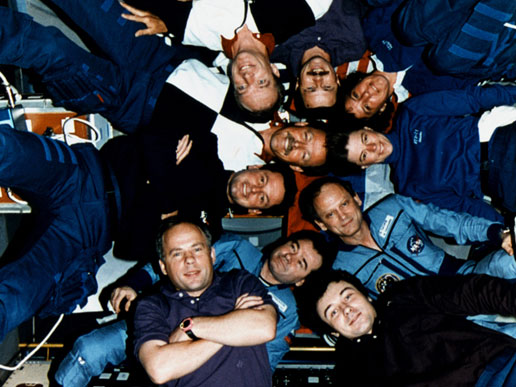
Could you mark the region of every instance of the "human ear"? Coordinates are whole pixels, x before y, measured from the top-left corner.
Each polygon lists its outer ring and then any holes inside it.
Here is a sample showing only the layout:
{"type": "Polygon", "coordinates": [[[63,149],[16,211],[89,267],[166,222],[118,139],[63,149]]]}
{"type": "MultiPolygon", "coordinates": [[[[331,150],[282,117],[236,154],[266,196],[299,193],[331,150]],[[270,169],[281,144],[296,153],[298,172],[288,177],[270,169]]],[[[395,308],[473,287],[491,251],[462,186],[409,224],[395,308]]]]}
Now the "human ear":
{"type": "Polygon", "coordinates": [[[328,229],[324,224],[324,223],[318,220],[314,220],[314,221],[319,228],[324,231],[327,231],[328,229]]]}
{"type": "Polygon", "coordinates": [[[358,195],[359,194],[355,194],[353,198],[358,205],[360,206],[362,205],[362,201],[358,195]]]}
{"type": "Polygon", "coordinates": [[[280,77],[280,73],[276,65],[271,63],[271,65],[270,63],[272,73],[277,77],[280,77]]]}
{"type": "Polygon", "coordinates": [[[296,282],[295,285],[297,287],[299,287],[303,285],[305,281],[305,279],[303,279],[301,280],[296,282]]]}
{"type": "Polygon", "coordinates": [[[214,247],[211,247],[210,256],[211,256],[212,264],[215,264],[216,260],[216,253],[214,247]]]}
{"type": "Polygon", "coordinates": [[[248,170],[252,170],[259,169],[264,165],[250,165],[245,168],[248,170]]]}
{"type": "Polygon", "coordinates": [[[163,260],[161,259],[159,259],[159,265],[162,273],[166,276],[168,275],[166,269],[166,267],[163,260]]]}
{"type": "Polygon", "coordinates": [[[303,169],[301,167],[294,165],[289,165],[290,168],[294,171],[301,173],[303,173],[303,169]]]}

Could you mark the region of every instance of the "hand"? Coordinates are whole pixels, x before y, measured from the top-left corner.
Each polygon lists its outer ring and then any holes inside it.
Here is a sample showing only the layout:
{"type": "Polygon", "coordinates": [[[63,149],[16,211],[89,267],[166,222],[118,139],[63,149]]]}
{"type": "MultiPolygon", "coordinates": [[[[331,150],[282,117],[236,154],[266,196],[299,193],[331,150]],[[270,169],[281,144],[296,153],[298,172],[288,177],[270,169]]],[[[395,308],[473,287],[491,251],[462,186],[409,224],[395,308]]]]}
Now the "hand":
{"type": "Polygon", "coordinates": [[[129,5],[122,1],[120,1],[120,5],[127,10],[131,14],[121,13],[122,18],[132,21],[141,23],[145,24],[147,28],[139,30],[135,33],[135,37],[138,37],[146,35],[153,35],[163,33],[167,33],[168,29],[164,22],[157,16],[149,12],[140,10],[129,5]]]}
{"type": "Polygon", "coordinates": [[[245,293],[240,296],[236,299],[234,310],[243,309],[255,308],[256,309],[261,309],[260,307],[263,303],[262,297],[258,296],[252,296],[247,293],[245,293]]]}
{"type": "Polygon", "coordinates": [[[504,232],[502,236],[502,246],[501,244],[502,249],[506,251],[507,253],[508,254],[512,256],[514,253],[512,244],[511,233],[509,232],[504,232]]]}
{"type": "Polygon", "coordinates": [[[182,330],[178,327],[174,329],[169,336],[169,344],[186,341],[193,340],[182,330]]]}
{"type": "Polygon", "coordinates": [[[132,301],[137,298],[137,293],[131,287],[127,286],[123,286],[115,289],[111,294],[110,301],[116,314],[120,313],[120,307],[121,303],[125,298],[127,301],[124,308],[126,312],[129,311],[130,306],[132,301]]]}
{"type": "Polygon", "coordinates": [[[189,153],[192,147],[193,142],[189,139],[189,135],[187,134],[180,139],[176,148],[176,165],[179,165],[182,161],[189,153]]]}

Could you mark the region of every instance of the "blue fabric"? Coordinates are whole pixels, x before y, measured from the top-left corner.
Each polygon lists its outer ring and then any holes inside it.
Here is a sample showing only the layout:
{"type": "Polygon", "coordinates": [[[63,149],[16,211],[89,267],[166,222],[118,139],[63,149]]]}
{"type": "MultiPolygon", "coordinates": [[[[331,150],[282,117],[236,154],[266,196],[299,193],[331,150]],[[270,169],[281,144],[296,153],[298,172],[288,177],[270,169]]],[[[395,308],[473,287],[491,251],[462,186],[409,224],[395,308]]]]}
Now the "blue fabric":
{"type": "Polygon", "coordinates": [[[511,212],[516,212],[516,168],[514,167],[516,164],[516,124],[513,123],[504,127],[497,128],[489,143],[488,150],[488,184],[489,190],[488,194],[494,198],[500,198],[502,206],[511,212]]]}
{"type": "MultiPolygon", "coordinates": [[[[170,334],[184,318],[199,316],[217,316],[233,311],[236,299],[241,295],[245,293],[262,297],[264,304],[274,305],[265,288],[256,277],[243,270],[234,270],[228,273],[215,273],[213,283],[198,297],[191,297],[186,292],[174,289],[169,281],[162,287],[162,291],[142,299],[137,305],[134,322],[135,346],[135,355],[137,355],[142,344],[150,340],[159,340],[167,342],[170,334]]],[[[272,375],[268,362],[266,347],[262,345],[234,347],[230,346],[224,346],[198,369],[176,380],[173,380],[163,385],[170,386],[192,386],[196,385],[265,387],[272,385],[272,375]]]]}
{"type": "Polygon", "coordinates": [[[463,0],[452,2],[441,0],[429,2],[422,0],[411,0],[404,5],[395,20],[394,25],[398,26],[400,35],[404,38],[406,43],[426,46],[426,60],[430,67],[440,73],[453,74],[461,77],[470,75],[494,79],[506,76],[513,79],[516,74],[516,48],[513,43],[516,37],[516,30],[504,26],[505,21],[513,24],[516,20],[516,3],[503,0],[463,0]]]}
{"type": "MultiPolygon", "coordinates": [[[[516,86],[506,86],[495,85],[487,87],[479,87],[471,86],[461,90],[440,91],[414,97],[404,103],[395,122],[392,132],[387,135],[393,146],[393,153],[384,161],[392,166],[391,176],[397,192],[437,206],[459,212],[464,212],[498,221],[502,219],[499,213],[484,201],[480,183],[480,142],[478,132],[478,118],[468,115],[500,105],[512,105],[516,100],[516,86]]],[[[512,190],[508,195],[515,195],[512,190]]]]}
{"type": "Polygon", "coordinates": [[[508,387],[516,385],[516,351],[512,350],[507,350],[491,361],[486,368],[475,385],[477,387],[489,387],[493,386],[502,387],[508,387]]]}
{"type": "Polygon", "coordinates": [[[111,241],[108,204],[104,190],[104,180],[97,150],[91,145],[82,144],[69,147],[65,144],[30,133],[17,131],[5,126],[0,126],[0,186],[11,188],[29,202],[36,217],[33,230],[23,236],[23,250],[15,252],[14,261],[0,269],[0,342],[6,333],[34,315],[47,316],[52,314],[69,313],[79,304],[84,305],[88,296],[97,290],[95,275],[99,267],[104,261],[102,256],[111,248],[111,241]]]}
{"type": "Polygon", "coordinates": [[[0,28],[0,63],[9,64],[32,69],[41,75],[54,104],[81,113],[102,113],[117,129],[130,133],[149,122],[157,99],[167,77],[178,63],[190,55],[189,51],[181,47],[169,47],[157,36],[135,38],[134,34],[139,27],[138,23],[130,23],[120,18],[123,8],[115,1],[94,0],[86,2],[66,1],[54,1],[60,6],[80,25],[88,32],[96,43],[104,52],[109,60],[91,54],[76,45],[54,27],[45,27],[35,23],[28,15],[17,13],[5,7],[0,7],[0,17],[2,21],[0,28]]]}
{"type": "MultiPolygon", "coordinates": [[[[428,237],[426,231],[444,237],[453,237],[460,245],[473,241],[487,241],[487,229],[494,222],[462,213],[457,213],[416,202],[410,198],[399,195],[392,195],[372,206],[364,215],[369,224],[372,236],[382,250],[381,252],[361,246],[349,246],[342,243],[333,266],[334,269],[346,270],[357,276],[373,296],[383,292],[389,283],[418,275],[435,275],[439,273],[444,261],[450,259],[441,248],[434,245],[428,237]]],[[[477,264],[466,262],[463,272],[484,273],[510,278],[516,278],[516,262],[505,267],[512,257],[498,251],[494,257],[489,257],[477,264]]]]}
{"type": "Polygon", "coordinates": [[[316,21],[315,25],[307,28],[291,37],[286,41],[276,47],[271,55],[271,61],[283,63],[287,65],[293,77],[298,77],[302,58],[305,51],[315,46],[320,47],[330,55],[332,65],[337,66],[350,61],[360,59],[367,47],[360,19],[361,9],[355,1],[334,1],[329,9],[321,18],[316,21]]]}
{"type": "Polygon", "coordinates": [[[402,1],[397,0],[388,6],[373,9],[363,18],[364,33],[369,46],[372,51],[382,63],[386,72],[397,72],[407,70],[401,84],[413,95],[417,95],[433,91],[454,89],[463,87],[470,84],[475,84],[482,78],[473,76],[465,78],[460,78],[447,75],[437,75],[431,71],[423,61],[422,55],[424,51],[424,47],[413,47],[403,44],[393,32],[391,23],[393,12],[397,9],[402,1]]]}
{"type": "MultiPolygon", "coordinates": [[[[266,344],[270,363],[272,371],[274,371],[278,363],[289,350],[289,346],[285,339],[294,330],[299,328],[300,324],[298,319],[296,301],[289,286],[282,286],[273,285],[266,288],[277,308],[279,317],[277,324],[276,338],[266,344]]],[[[264,263],[261,252],[249,242],[234,234],[226,233],[213,245],[216,251],[216,261],[214,267],[220,271],[228,271],[234,269],[245,269],[258,278],[264,263]],[[239,255],[240,261],[238,259],[235,252],[239,255]]]]}
{"type": "MultiPolygon", "coordinates": [[[[460,261],[448,256],[428,238],[426,231],[442,237],[452,237],[460,244],[475,241],[487,241],[487,230],[494,222],[466,214],[442,210],[434,206],[417,203],[410,198],[399,195],[392,195],[370,208],[365,214],[373,237],[382,250],[381,252],[361,246],[348,246],[342,244],[332,268],[348,271],[357,276],[374,298],[385,291],[392,283],[418,275],[454,274],[452,272],[442,273],[442,267],[451,260],[457,261],[450,266],[455,268],[457,274],[486,274],[496,277],[508,279],[516,279],[516,260],[502,250],[498,250],[488,255],[479,261],[460,261]]],[[[471,320],[480,325],[485,326],[516,338],[516,323],[495,323],[492,316],[474,316],[471,320]]]]}
{"type": "Polygon", "coordinates": [[[92,377],[101,374],[107,364],[110,363],[116,365],[122,362],[126,357],[127,323],[122,320],[95,330],[78,338],[72,349],[62,361],[55,375],[56,381],[64,387],[82,387],[87,386],[92,377]]]}

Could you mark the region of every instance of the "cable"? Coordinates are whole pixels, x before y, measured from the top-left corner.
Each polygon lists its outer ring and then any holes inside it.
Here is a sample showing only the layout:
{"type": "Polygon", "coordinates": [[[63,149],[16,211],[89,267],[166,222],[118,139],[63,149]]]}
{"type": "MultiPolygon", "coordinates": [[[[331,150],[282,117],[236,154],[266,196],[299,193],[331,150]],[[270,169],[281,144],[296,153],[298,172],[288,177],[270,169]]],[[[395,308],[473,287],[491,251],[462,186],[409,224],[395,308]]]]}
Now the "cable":
{"type": "Polygon", "coordinates": [[[101,139],[101,135],[100,131],[93,123],[88,120],[86,120],[76,117],[69,117],[65,119],[62,125],[63,136],[63,140],[67,145],[71,145],[68,140],[69,137],[74,143],[79,142],[85,142],[85,141],[93,143],[97,142],[101,139]],[[90,140],[81,138],[73,134],[68,132],[68,128],[67,124],[75,122],[79,122],[89,127],[91,131],[95,134],[94,139],[90,140]]]}
{"type": "Polygon", "coordinates": [[[244,4],[245,8],[244,11],[244,15],[242,23],[234,30],[234,35],[237,35],[238,30],[242,27],[243,27],[247,19],[247,15],[248,11],[249,3],[252,3],[252,0],[244,0],[244,4]]]}
{"type": "Polygon", "coordinates": [[[36,352],[42,347],[54,332],[57,328],[61,322],[65,314],[61,314],[59,318],[42,342],[41,342],[22,360],[15,366],[11,367],[0,364],[0,369],[6,370],[9,371],[14,371],[21,367],[25,362],[31,358],[34,354],[36,352]]]}
{"type": "Polygon", "coordinates": [[[18,91],[9,83],[7,79],[1,71],[0,73],[0,79],[6,91],[8,99],[8,107],[13,108],[14,108],[18,99],[18,102],[21,98],[18,91]]]}

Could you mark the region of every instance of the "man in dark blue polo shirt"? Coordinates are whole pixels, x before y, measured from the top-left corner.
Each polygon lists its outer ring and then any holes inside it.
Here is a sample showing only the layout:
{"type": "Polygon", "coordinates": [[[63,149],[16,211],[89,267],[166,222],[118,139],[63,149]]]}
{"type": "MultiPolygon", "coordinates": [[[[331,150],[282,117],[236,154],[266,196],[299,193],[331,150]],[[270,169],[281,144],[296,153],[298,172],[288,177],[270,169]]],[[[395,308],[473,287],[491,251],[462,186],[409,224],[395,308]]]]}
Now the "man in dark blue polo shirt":
{"type": "Polygon", "coordinates": [[[153,382],[173,386],[207,385],[226,386],[271,386],[272,378],[265,343],[275,338],[277,314],[272,299],[257,278],[245,271],[233,271],[223,274],[217,274],[213,272],[214,250],[210,247],[210,235],[199,226],[172,217],[164,225],[158,241],[160,256],[160,269],[171,281],[162,287],[161,292],[142,299],[137,307],[135,317],[135,353],[153,382]]]}

